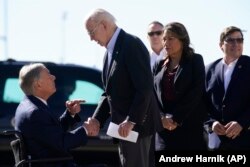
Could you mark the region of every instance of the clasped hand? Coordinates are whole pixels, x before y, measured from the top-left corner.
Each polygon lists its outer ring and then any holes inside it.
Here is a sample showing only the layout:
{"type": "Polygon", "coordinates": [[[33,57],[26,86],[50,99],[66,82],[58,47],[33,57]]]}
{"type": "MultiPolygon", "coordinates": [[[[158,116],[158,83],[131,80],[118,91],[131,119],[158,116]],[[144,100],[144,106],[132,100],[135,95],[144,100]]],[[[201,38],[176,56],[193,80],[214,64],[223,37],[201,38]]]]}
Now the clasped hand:
{"type": "Polygon", "coordinates": [[[239,136],[241,131],[242,131],[243,128],[242,127],[238,122],[234,121],[232,121],[226,124],[225,126],[220,123],[221,122],[215,121],[212,126],[212,130],[217,134],[220,135],[224,135],[228,137],[229,138],[234,139],[238,136],[239,136]]]}
{"type": "Polygon", "coordinates": [[[169,130],[170,131],[175,130],[177,127],[177,123],[175,121],[174,122],[172,118],[166,117],[162,117],[161,121],[162,119],[162,123],[164,128],[169,130]]]}
{"type": "Polygon", "coordinates": [[[87,135],[90,136],[97,136],[99,133],[100,128],[100,124],[98,120],[94,118],[88,118],[88,120],[84,122],[83,126],[85,127],[87,131],[87,135]]]}

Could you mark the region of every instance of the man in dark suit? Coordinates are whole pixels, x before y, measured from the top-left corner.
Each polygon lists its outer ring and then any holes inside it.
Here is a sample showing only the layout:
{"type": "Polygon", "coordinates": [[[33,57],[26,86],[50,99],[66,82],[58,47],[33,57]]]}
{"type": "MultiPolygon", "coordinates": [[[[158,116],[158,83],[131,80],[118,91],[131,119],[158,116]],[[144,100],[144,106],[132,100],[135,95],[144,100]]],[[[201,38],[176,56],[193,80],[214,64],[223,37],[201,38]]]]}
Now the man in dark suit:
{"type": "Polygon", "coordinates": [[[89,121],[95,122],[102,127],[107,119],[107,118],[111,116],[111,121],[119,125],[118,131],[120,136],[125,137],[133,130],[139,132],[139,137],[136,143],[129,142],[124,140],[119,140],[119,144],[118,146],[121,165],[124,167],[148,167],[148,161],[149,151],[152,135],[155,131],[156,127],[155,123],[160,123],[160,118],[159,111],[157,111],[155,97],[153,91],[153,81],[150,66],[150,60],[148,51],[142,42],[138,37],[131,35],[127,33],[116,25],[114,16],[102,9],[96,9],[86,17],[85,25],[91,39],[107,49],[104,59],[104,65],[102,77],[105,91],[93,116],[89,121]]]}
{"type": "Polygon", "coordinates": [[[220,47],[224,54],[223,58],[219,59],[207,66],[206,71],[206,93],[209,106],[210,120],[206,123],[209,127],[210,133],[213,132],[219,137],[214,144],[215,146],[219,146],[218,149],[229,150],[233,150],[250,149],[250,133],[249,129],[250,125],[250,104],[249,106],[250,98],[250,59],[248,56],[242,55],[243,49],[243,34],[240,28],[231,26],[224,29],[220,36],[220,47]]]}
{"type": "MultiPolygon", "coordinates": [[[[53,111],[50,110],[46,100],[56,91],[55,82],[55,76],[50,74],[49,70],[41,63],[32,64],[23,66],[19,74],[19,78],[20,86],[26,96],[24,99],[19,105],[16,111],[15,120],[15,129],[21,131],[25,140],[28,153],[31,157],[36,159],[43,158],[49,158],[59,156],[67,155],[70,148],[71,149],[83,145],[87,142],[87,136],[88,132],[92,131],[92,134],[95,135],[94,130],[95,126],[85,122],[83,125],[73,130],[69,131],[74,125],[75,123],[80,121],[80,117],[76,114],[80,111],[80,100],[67,101],[66,104],[67,109],[60,118],[59,120],[54,116],[53,111]]],[[[44,164],[45,167],[52,166],[76,166],[73,162],[64,163],[44,164]]]]}

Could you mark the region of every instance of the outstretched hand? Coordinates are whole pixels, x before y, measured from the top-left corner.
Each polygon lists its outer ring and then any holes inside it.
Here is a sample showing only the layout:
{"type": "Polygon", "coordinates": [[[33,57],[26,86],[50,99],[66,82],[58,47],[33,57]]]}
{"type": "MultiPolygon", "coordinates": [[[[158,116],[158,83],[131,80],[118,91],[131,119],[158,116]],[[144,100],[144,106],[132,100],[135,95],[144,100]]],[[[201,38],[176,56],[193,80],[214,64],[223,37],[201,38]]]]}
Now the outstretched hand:
{"type": "Polygon", "coordinates": [[[69,100],[68,102],[67,100],[65,104],[67,109],[71,115],[74,115],[80,112],[81,109],[80,104],[86,101],[84,100],[69,100]]]}
{"type": "Polygon", "coordinates": [[[100,128],[100,124],[98,120],[94,118],[88,118],[88,120],[84,122],[84,125],[83,125],[87,130],[87,135],[90,136],[97,136],[99,133],[100,128]]]}

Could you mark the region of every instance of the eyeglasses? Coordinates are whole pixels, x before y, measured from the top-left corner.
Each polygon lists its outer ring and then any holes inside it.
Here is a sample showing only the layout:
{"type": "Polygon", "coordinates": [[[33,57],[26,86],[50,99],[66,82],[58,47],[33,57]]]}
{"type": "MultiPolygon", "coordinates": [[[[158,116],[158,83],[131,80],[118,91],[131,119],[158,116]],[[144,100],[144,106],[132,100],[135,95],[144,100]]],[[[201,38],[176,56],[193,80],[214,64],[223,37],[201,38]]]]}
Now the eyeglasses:
{"type": "Polygon", "coordinates": [[[90,31],[88,33],[91,37],[95,35],[95,32],[99,26],[101,22],[102,21],[99,21],[94,28],[90,31]]]}
{"type": "Polygon", "coordinates": [[[231,44],[236,44],[234,43],[242,44],[244,40],[244,38],[226,38],[225,41],[226,43],[231,44]]]}
{"type": "Polygon", "coordinates": [[[161,35],[163,31],[159,30],[161,31],[153,31],[155,32],[151,31],[153,32],[148,32],[148,35],[151,37],[155,35],[160,36],[161,35]]]}

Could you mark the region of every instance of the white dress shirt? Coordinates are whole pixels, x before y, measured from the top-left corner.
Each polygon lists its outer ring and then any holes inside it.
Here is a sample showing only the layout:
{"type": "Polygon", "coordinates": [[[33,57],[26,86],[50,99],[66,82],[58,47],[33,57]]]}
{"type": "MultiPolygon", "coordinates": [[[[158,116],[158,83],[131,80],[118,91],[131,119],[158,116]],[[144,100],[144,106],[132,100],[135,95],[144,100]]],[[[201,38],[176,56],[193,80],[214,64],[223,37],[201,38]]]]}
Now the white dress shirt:
{"type": "Polygon", "coordinates": [[[34,96],[43,102],[46,106],[48,106],[47,101],[37,96],[34,96]]]}
{"type": "Polygon", "coordinates": [[[165,57],[166,53],[165,49],[162,49],[159,55],[153,51],[150,51],[150,60],[151,70],[153,70],[153,67],[156,61],[160,60],[158,59],[163,59],[165,57]]]}
{"type": "MultiPolygon", "coordinates": [[[[223,69],[224,88],[224,89],[226,93],[228,86],[231,79],[231,74],[232,76],[233,71],[238,60],[239,59],[237,59],[229,64],[227,65],[224,59],[222,59],[223,69]]],[[[209,149],[215,149],[219,147],[221,142],[219,137],[218,136],[215,132],[213,132],[208,134],[208,145],[209,149]]]]}
{"type": "Polygon", "coordinates": [[[225,92],[226,92],[231,79],[232,74],[234,70],[236,64],[238,60],[239,59],[234,60],[234,61],[227,65],[224,59],[222,59],[223,67],[224,83],[224,88],[225,92]]]}
{"type": "Polygon", "coordinates": [[[115,32],[112,37],[107,46],[108,61],[108,67],[107,65],[108,69],[107,67],[108,70],[111,62],[113,52],[115,45],[117,39],[121,29],[118,27],[117,28],[115,32]]]}

